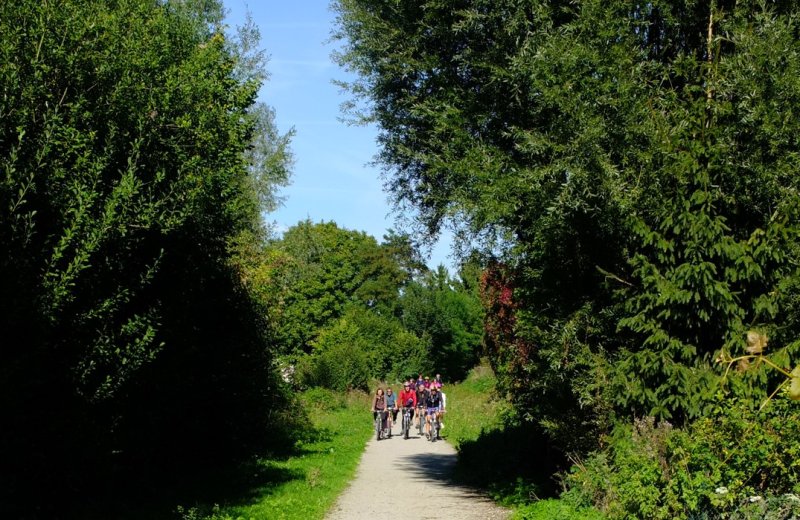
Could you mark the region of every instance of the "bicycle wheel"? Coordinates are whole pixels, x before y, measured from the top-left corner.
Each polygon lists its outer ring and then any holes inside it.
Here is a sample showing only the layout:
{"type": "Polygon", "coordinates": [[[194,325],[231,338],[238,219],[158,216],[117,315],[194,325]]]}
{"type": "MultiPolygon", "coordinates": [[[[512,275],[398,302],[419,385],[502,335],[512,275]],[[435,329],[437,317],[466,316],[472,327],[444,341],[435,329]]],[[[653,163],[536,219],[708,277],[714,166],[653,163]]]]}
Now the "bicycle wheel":
{"type": "Polygon", "coordinates": [[[375,422],[376,438],[377,442],[381,440],[382,427],[381,429],[381,419],[380,415],[378,415],[375,422]]]}

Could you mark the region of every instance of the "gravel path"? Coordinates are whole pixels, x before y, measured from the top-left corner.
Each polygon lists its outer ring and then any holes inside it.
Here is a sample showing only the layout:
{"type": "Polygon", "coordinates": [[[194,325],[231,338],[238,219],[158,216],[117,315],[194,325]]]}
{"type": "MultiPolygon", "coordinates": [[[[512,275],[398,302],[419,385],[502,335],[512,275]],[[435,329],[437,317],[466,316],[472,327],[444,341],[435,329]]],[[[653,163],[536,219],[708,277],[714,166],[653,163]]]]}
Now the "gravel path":
{"type": "Polygon", "coordinates": [[[327,516],[325,520],[342,520],[367,519],[374,520],[403,518],[408,517],[418,519],[451,519],[497,520],[508,518],[509,512],[473,490],[451,483],[450,478],[456,462],[457,454],[453,447],[445,441],[430,442],[424,437],[419,437],[413,427],[410,438],[406,440],[399,436],[399,426],[395,426],[393,438],[377,441],[374,436],[369,442],[359,464],[355,478],[339,498],[327,516]]]}

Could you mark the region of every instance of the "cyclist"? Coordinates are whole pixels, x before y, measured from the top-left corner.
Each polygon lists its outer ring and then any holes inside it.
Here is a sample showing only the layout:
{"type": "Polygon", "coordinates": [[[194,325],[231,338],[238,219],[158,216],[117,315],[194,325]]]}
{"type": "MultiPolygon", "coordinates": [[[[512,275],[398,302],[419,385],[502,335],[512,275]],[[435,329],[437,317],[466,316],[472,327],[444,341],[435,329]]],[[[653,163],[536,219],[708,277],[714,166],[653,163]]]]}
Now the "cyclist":
{"type": "Polygon", "coordinates": [[[430,389],[431,387],[431,382],[429,377],[427,376],[424,377],[423,385],[424,385],[426,389],[430,389]]]}
{"type": "Polygon", "coordinates": [[[421,426],[420,425],[420,421],[425,421],[425,410],[424,410],[427,399],[428,392],[424,385],[420,384],[416,388],[416,408],[417,406],[416,421],[417,427],[421,426]]]}
{"type": "Polygon", "coordinates": [[[403,390],[399,393],[399,402],[403,408],[411,408],[411,417],[413,421],[414,415],[414,409],[417,405],[417,398],[415,390],[411,390],[409,382],[405,382],[403,386],[403,390]]]}
{"type": "Polygon", "coordinates": [[[373,399],[372,406],[373,417],[373,421],[377,418],[377,414],[380,413],[382,418],[381,428],[385,430],[387,419],[388,413],[386,412],[387,406],[386,402],[386,398],[384,394],[384,390],[382,388],[378,388],[373,399]]]}
{"type": "Polygon", "coordinates": [[[440,414],[442,406],[441,397],[438,392],[438,390],[435,386],[431,388],[426,401],[426,434],[430,436],[431,421],[435,419],[440,419],[440,414]]]}
{"type": "Polygon", "coordinates": [[[392,435],[392,428],[396,420],[398,412],[396,397],[391,387],[387,387],[386,394],[386,406],[388,413],[389,418],[388,421],[388,428],[389,432],[388,436],[391,437],[392,435]]]}

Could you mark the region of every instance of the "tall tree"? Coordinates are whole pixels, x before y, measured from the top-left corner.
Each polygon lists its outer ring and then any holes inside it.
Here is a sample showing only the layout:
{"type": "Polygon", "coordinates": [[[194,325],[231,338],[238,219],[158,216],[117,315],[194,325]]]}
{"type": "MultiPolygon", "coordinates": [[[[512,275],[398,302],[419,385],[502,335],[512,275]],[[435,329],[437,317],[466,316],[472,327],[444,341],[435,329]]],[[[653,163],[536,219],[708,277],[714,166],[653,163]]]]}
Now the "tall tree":
{"type": "Polygon", "coordinates": [[[310,351],[311,343],[322,328],[340,318],[351,304],[391,313],[400,287],[406,280],[408,275],[396,260],[392,251],[378,244],[375,238],[364,233],[340,228],[333,222],[313,223],[307,219],[288,229],[281,238],[273,242],[273,248],[279,252],[272,282],[277,292],[283,294],[278,330],[279,339],[286,354],[297,354],[310,351]]]}
{"type": "Polygon", "coordinates": [[[0,4],[0,171],[0,325],[8,338],[25,338],[4,346],[0,375],[0,398],[6,417],[0,448],[5,467],[1,502],[4,508],[22,504],[26,514],[52,516],[36,506],[61,507],[97,484],[113,488],[112,477],[153,462],[151,477],[159,475],[155,465],[171,459],[177,468],[199,445],[214,441],[223,458],[256,441],[273,393],[269,357],[258,316],[236,270],[231,252],[238,238],[263,236],[259,215],[275,184],[286,181],[285,139],[276,134],[270,116],[253,105],[263,75],[258,54],[249,53],[244,41],[224,35],[220,2],[164,2],[149,0],[114,2],[41,2],[25,0],[0,4]]]}
{"type": "Polygon", "coordinates": [[[460,283],[452,278],[442,265],[437,270],[432,271],[406,287],[400,299],[401,319],[404,326],[419,337],[424,338],[430,343],[428,355],[433,369],[450,381],[462,380],[477,362],[482,352],[482,310],[477,294],[471,293],[460,283]]]}
{"type": "MultiPolygon", "coordinates": [[[[593,427],[603,427],[612,403],[620,410],[682,415],[697,404],[682,398],[698,387],[681,379],[699,365],[710,366],[714,351],[743,351],[745,328],[787,320],[794,298],[774,289],[789,290],[797,263],[795,207],[798,199],[797,152],[798,65],[797,4],[793,2],[600,1],[568,2],[485,0],[394,2],[382,0],[341,0],[336,3],[342,63],[359,75],[351,85],[355,117],[378,124],[386,184],[399,206],[417,209],[420,224],[433,234],[448,222],[502,255],[505,265],[492,293],[507,312],[495,361],[506,363],[506,388],[513,388],[516,400],[559,439],[586,447],[594,441],[593,427]],[[629,401],[609,391],[626,392],[625,379],[642,382],[629,401]],[[661,339],[656,323],[683,322],[661,339]],[[679,290],[668,296],[658,295],[669,277],[679,290]],[[688,294],[705,299],[698,309],[680,300],[688,294]],[[586,437],[571,435],[581,423],[586,437]]],[[[791,343],[787,329],[775,329],[783,346],[791,343]]]]}

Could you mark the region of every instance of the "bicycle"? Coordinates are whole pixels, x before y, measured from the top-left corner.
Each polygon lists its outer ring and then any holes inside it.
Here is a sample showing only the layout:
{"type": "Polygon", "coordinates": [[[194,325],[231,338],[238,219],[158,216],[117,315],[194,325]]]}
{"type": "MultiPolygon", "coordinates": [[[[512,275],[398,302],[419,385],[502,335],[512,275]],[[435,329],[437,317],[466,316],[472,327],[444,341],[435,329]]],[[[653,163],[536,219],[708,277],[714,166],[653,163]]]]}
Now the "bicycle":
{"type": "Polygon", "coordinates": [[[390,438],[392,437],[392,431],[394,424],[392,417],[394,408],[388,408],[386,409],[387,417],[386,421],[387,425],[387,430],[388,432],[387,437],[390,438]]]}
{"type": "Polygon", "coordinates": [[[412,408],[408,407],[403,407],[403,415],[401,427],[401,433],[405,439],[409,439],[409,434],[411,419],[411,414],[412,408]]]}
{"type": "Polygon", "coordinates": [[[440,422],[437,416],[437,412],[433,412],[429,414],[430,416],[430,427],[428,433],[426,434],[429,441],[431,442],[435,442],[439,436],[440,428],[440,422]]]}
{"type": "Polygon", "coordinates": [[[384,414],[389,413],[385,411],[378,411],[375,418],[375,422],[376,440],[379,441],[386,436],[386,429],[382,426],[385,419],[384,414]]]}
{"type": "Polygon", "coordinates": [[[418,433],[420,437],[424,435],[425,427],[425,411],[424,407],[417,407],[418,423],[418,433]]]}

